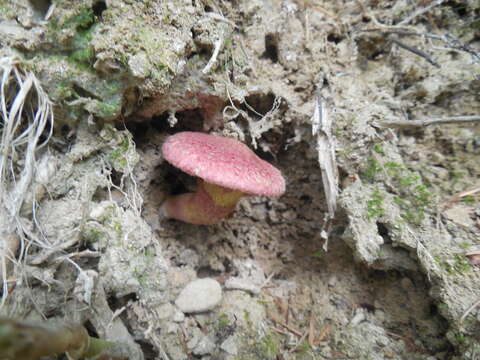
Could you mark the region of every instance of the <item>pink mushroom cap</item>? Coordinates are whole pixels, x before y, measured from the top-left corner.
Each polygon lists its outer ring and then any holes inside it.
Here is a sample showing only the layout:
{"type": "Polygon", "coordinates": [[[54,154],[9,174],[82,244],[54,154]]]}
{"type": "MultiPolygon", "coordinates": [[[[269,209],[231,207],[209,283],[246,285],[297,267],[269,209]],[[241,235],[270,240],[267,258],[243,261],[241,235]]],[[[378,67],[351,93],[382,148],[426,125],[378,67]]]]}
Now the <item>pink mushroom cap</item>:
{"type": "Polygon", "coordinates": [[[244,144],[234,139],[195,132],[181,132],[167,138],[162,147],[163,157],[172,165],[193,176],[201,178],[206,182],[253,195],[262,195],[270,197],[279,196],[285,192],[285,181],[280,171],[259,157],[244,144]]]}

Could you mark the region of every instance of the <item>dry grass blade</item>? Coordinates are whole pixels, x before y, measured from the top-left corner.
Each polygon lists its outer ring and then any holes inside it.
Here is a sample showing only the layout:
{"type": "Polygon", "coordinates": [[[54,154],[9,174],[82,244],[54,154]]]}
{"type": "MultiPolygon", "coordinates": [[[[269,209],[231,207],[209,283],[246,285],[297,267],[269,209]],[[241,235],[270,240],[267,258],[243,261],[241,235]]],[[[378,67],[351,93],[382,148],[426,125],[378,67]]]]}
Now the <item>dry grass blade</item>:
{"type": "MultiPolygon", "coordinates": [[[[0,117],[0,239],[2,243],[0,257],[3,285],[2,306],[8,295],[7,279],[8,264],[16,261],[10,255],[12,249],[6,247],[6,239],[18,236],[20,244],[19,262],[23,258],[28,247],[26,242],[33,242],[42,247],[50,247],[47,241],[38,237],[30,230],[29,219],[22,218],[20,211],[29,194],[36,173],[38,151],[49,142],[53,129],[53,113],[51,103],[35,75],[22,69],[19,59],[14,57],[2,57],[0,61],[0,98],[1,104],[0,117]]],[[[37,206],[33,201],[33,208],[37,206]]]]}

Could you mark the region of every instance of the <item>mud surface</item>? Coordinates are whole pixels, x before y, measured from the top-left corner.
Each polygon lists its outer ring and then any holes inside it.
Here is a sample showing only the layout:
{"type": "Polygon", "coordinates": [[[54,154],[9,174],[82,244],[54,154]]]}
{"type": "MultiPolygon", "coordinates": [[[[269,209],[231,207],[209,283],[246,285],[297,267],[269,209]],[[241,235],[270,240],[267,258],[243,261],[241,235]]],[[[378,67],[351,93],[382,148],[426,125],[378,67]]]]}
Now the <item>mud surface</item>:
{"type": "Polygon", "coordinates": [[[54,102],[56,131],[48,149],[38,152],[39,163],[46,167],[35,213],[25,210],[21,216],[32,221],[32,231],[48,239],[48,248],[32,241],[26,257],[12,271],[13,287],[1,312],[18,318],[84,322],[92,335],[118,342],[131,359],[474,359],[480,357],[479,318],[480,281],[478,263],[480,240],[480,124],[477,120],[415,125],[411,121],[480,115],[480,7],[472,1],[369,1],[365,2],[244,0],[226,1],[23,1],[4,2],[0,7],[1,56],[20,56],[26,69],[35,73],[54,102]],[[215,226],[197,226],[160,218],[159,209],[166,196],[195,189],[195,180],[164,161],[160,149],[167,135],[187,130],[232,136],[249,145],[262,158],[279,168],[287,179],[287,191],[281,198],[243,197],[232,217],[215,226]],[[313,114],[321,101],[332,121],[332,135],[339,175],[339,193],[335,218],[329,221],[313,114]],[[223,286],[222,301],[212,310],[198,314],[182,314],[174,304],[181,290],[194,279],[212,277],[223,286]]]}

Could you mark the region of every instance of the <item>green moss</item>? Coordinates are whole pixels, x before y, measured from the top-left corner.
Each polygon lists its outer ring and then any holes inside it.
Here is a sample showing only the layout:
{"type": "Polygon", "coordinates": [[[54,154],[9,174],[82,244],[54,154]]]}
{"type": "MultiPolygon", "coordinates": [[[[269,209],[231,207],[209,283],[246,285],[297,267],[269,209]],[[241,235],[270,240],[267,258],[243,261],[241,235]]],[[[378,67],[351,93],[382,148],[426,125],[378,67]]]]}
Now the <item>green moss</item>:
{"type": "Polygon", "coordinates": [[[72,89],[71,83],[67,82],[68,81],[61,80],[56,84],[57,86],[51,91],[49,95],[51,96],[52,100],[56,102],[60,102],[73,97],[75,93],[72,89]]]}
{"type": "Polygon", "coordinates": [[[111,104],[104,102],[100,102],[100,101],[96,103],[97,107],[96,115],[100,117],[107,118],[115,117],[118,113],[119,108],[118,104],[111,104]]]}
{"type": "Polygon", "coordinates": [[[95,57],[93,46],[91,44],[93,37],[94,26],[86,30],[81,30],[76,33],[71,43],[73,49],[69,57],[70,61],[82,64],[91,67],[93,64],[95,57]]]}
{"type": "Polygon", "coordinates": [[[79,9],[77,13],[66,19],[62,25],[63,29],[64,28],[72,27],[78,29],[87,29],[92,26],[95,21],[95,17],[93,11],[91,7],[84,7],[79,9]]]}
{"type": "Polygon", "coordinates": [[[226,328],[226,327],[230,326],[230,320],[227,314],[225,313],[221,313],[218,317],[217,321],[217,325],[219,328],[220,329],[226,328]]]}
{"type": "Polygon", "coordinates": [[[385,212],[383,205],[384,198],[385,197],[381,196],[379,189],[375,189],[371,195],[371,199],[367,201],[367,216],[369,220],[370,220],[383,216],[385,212]]]}
{"type": "Polygon", "coordinates": [[[381,172],[382,169],[379,162],[375,159],[373,158],[369,158],[365,167],[361,173],[360,173],[362,177],[368,181],[373,182],[375,179],[377,174],[381,172]]]}
{"type": "Polygon", "coordinates": [[[246,309],[244,309],[244,319],[248,328],[251,330],[253,329],[253,323],[250,316],[250,312],[246,309]]]}
{"type": "Polygon", "coordinates": [[[113,166],[117,169],[125,169],[128,164],[127,161],[127,152],[129,151],[130,147],[130,141],[128,137],[124,136],[120,144],[113,150],[107,154],[108,159],[109,159],[113,166]]]}
{"type": "Polygon", "coordinates": [[[441,259],[437,258],[434,259],[445,269],[448,274],[453,275],[463,274],[472,270],[472,266],[464,254],[456,254],[453,257],[441,259]]]}
{"type": "Polygon", "coordinates": [[[375,151],[375,152],[380,154],[383,155],[385,154],[382,144],[381,144],[378,143],[373,146],[373,151],[375,151]]]}
{"type": "Polygon", "coordinates": [[[101,239],[105,236],[105,233],[96,229],[90,228],[92,229],[86,229],[83,234],[83,237],[87,242],[92,243],[98,242],[101,239]]]}
{"type": "Polygon", "coordinates": [[[449,172],[450,179],[452,183],[452,185],[454,185],[461,181],[467,174],[467,172],[463,170],[454,169],[449,172]]]}
{"type": "Polygon", "coordinates": [[[475,205],[476,201],[476,199],[475,197],[471,195],[468,195],[462,198],[462,199],[465,204],[470,206],[475,205]]]}
{"type": "Polygon", "coordinates": [[[113,224],[113,228],[116,233],[118,238],[121,238],[123,233],[123,228],[121,223],[117,221],[113,224]]]}
{"type": "Polygon", "coordinates": [[[309,344],[307,340],[305,340],[298,346],[297,351],[297,353],[300,355],[305,355],[312,350],[312,349],[309,344]]]}
{"type": "Polygon", "coordinates": [[[16,11],[8,5],[8,2],[0,4],[0,19],[15,19],[15,18],[17,15],[16,11]]]}
{"type": "MultiPolygon", "coordinates": [[[[397,191],[397,195],[392,199],[401,209],[401,219],[411,224],[419,225],[425,218],[427,210],[431,205],[433,196],[430,188],[424,184],[420,175],[397,162],[377,160],[371,156],[363,173],[363,177],[371,182],[376,181],[383,181],[397,191]],[[382,176],[378,176],[381,172],[382,176]]],[[[369,218],[377,217],[383,215],[383,208],[381,205],[381,199],[376,195],[367,203],[369,218]]],[[[381,151],[381,149],[374,149],[375,153],[381,151]]]]}
{"type": "Polygon", "coordinates": [[[277,337],[273,333],[269,333],[264,336],[264,337],[260,339],[259,344],[259,349],[262,356],[262,359],[271,359],[276,357],[279,353],[279,343],[277,337]]]}

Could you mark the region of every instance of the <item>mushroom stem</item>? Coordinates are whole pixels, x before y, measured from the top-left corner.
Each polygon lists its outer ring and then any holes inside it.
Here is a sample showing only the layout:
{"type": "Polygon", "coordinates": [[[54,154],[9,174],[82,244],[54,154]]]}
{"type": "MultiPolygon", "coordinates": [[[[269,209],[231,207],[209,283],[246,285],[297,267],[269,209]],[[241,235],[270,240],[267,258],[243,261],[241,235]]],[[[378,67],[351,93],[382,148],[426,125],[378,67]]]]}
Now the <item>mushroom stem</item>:
{"type": "Polygon", "coordinates": [[[167,217],[198,225],[211,225],[219,222],[233,212],[239,200],[245,193],[236,190],[232,190],[221,186],[205,182],[199,178],[197,190],[195,193],[188,193],[170,197],[166,200],[162,206],[162,210],[167,217]]]}

